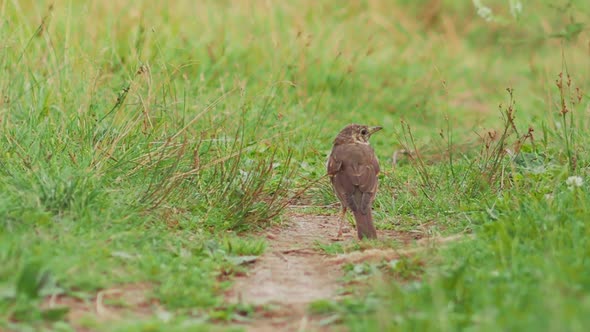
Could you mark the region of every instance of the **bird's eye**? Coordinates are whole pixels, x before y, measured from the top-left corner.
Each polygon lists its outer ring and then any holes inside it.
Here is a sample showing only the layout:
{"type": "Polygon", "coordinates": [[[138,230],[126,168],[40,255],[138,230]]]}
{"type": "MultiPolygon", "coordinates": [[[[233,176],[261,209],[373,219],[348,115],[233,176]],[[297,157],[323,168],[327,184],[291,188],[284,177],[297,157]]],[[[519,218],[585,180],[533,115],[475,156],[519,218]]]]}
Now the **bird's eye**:
{"type": "Polygon", "coordinates": [[[362,135],[367,135],[368,133],[367,129],[362,129],[361,132],[362,135]]]}

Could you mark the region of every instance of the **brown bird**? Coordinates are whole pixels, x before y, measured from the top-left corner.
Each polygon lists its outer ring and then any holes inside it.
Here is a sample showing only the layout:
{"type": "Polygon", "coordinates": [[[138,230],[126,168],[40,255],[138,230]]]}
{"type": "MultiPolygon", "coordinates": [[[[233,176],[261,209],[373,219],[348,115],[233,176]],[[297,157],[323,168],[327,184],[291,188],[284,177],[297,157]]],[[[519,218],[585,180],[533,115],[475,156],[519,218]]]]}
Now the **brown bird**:
{"type": "Polygon", "coordinates": [[[354,216],[359,239],[377,237],[372,218],[372,204],[375,198],[378,186],[377,176],[380,171],[379,165],[373,149],[369,144],[369,139],[372,134],[382,129],[382,127],[369,127],[365,125],[351,124],[341,130],[333,142],[333,147],[327,163],[327,172],[330,178],[335,192],[342,206],[342,210],[339,221],[338,237],[342,236],[342,226],[347,209],[351,210],[354,216]]]}

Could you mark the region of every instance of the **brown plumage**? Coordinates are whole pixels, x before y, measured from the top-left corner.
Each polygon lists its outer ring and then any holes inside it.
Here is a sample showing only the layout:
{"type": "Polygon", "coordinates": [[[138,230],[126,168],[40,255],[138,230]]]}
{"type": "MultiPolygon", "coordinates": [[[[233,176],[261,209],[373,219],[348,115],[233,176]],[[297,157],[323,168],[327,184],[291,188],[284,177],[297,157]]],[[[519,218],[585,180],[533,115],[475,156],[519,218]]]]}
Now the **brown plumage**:
{"type": "Polygon", "coordinates": [[[379,127],[369,127],[365,125],[351,124],[342,129],[335,139],[332,151],[327,161],[327,172],[330,178],[335,192],[342,205],[342,211],[339,223],[338,237],[342,236],[342,224],[347,209],[351,210],[354,216],[359,239],[377,237],[372,218],[372,204],[375,198],[378,186],[377,176],[380,170],[378,161],[372,148],[369,144],[370,135],[383,128],[379,127]]]}

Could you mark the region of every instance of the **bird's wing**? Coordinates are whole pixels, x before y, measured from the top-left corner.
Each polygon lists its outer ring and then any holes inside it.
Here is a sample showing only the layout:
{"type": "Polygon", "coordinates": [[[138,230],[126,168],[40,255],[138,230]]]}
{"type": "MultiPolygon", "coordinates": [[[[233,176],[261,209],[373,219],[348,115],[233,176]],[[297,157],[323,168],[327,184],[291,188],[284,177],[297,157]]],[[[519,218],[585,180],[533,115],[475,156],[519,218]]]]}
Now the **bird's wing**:
{"type": "Polygon", "coordinates": [[[332,152],[328,158],[326,166],[327,168],[327,173],[331,178],[340,170],[342,165],[342,161],[341,160],[337,160],[335,154],[332,152]]]}
{"type": "Polygon", "coordinates": [[[360,210],[364,215],[370,210],[370,206],[375,196],[378,184],[377,177],[379,170],[379,165],[372,149],[367,145],[348,145],[350,146],[340,148],[336,147],[331,155],[333,159],[340,162],[339,171],[335,172],[332,182],[336,191],[339,196],[345,198],[346,203],[351,210],[355,211],[360,210]]]}
{"type": "Polygon", "coordinates": [[[352,191],[348,194],[348,201],[351,206],[351,210],[355,211],[358,209],[365,215],[370,209],[376,193],[378,185],[377,173],[373,165],[369,164],[370,165],[358,165],[355,167],[348,168],[349,172],[346,172],[350,179],[351,179],[354,186],[352,191]]]}

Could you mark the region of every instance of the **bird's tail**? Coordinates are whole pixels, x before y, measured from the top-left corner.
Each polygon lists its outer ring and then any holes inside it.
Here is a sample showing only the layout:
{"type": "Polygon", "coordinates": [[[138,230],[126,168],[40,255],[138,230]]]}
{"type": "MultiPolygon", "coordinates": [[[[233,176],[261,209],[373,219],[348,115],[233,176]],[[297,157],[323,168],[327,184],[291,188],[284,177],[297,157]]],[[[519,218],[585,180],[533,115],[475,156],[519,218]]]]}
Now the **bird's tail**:
{"type": "Polygon", "coordinates": [[[373,223],[372,214],[370,209],[363,214],[358,208],[357,211],[352,211],[355,219],[357,231],[359,239],[367,238],[370,239],[376,239],[377,235],[376,230],[373,223]]]}

